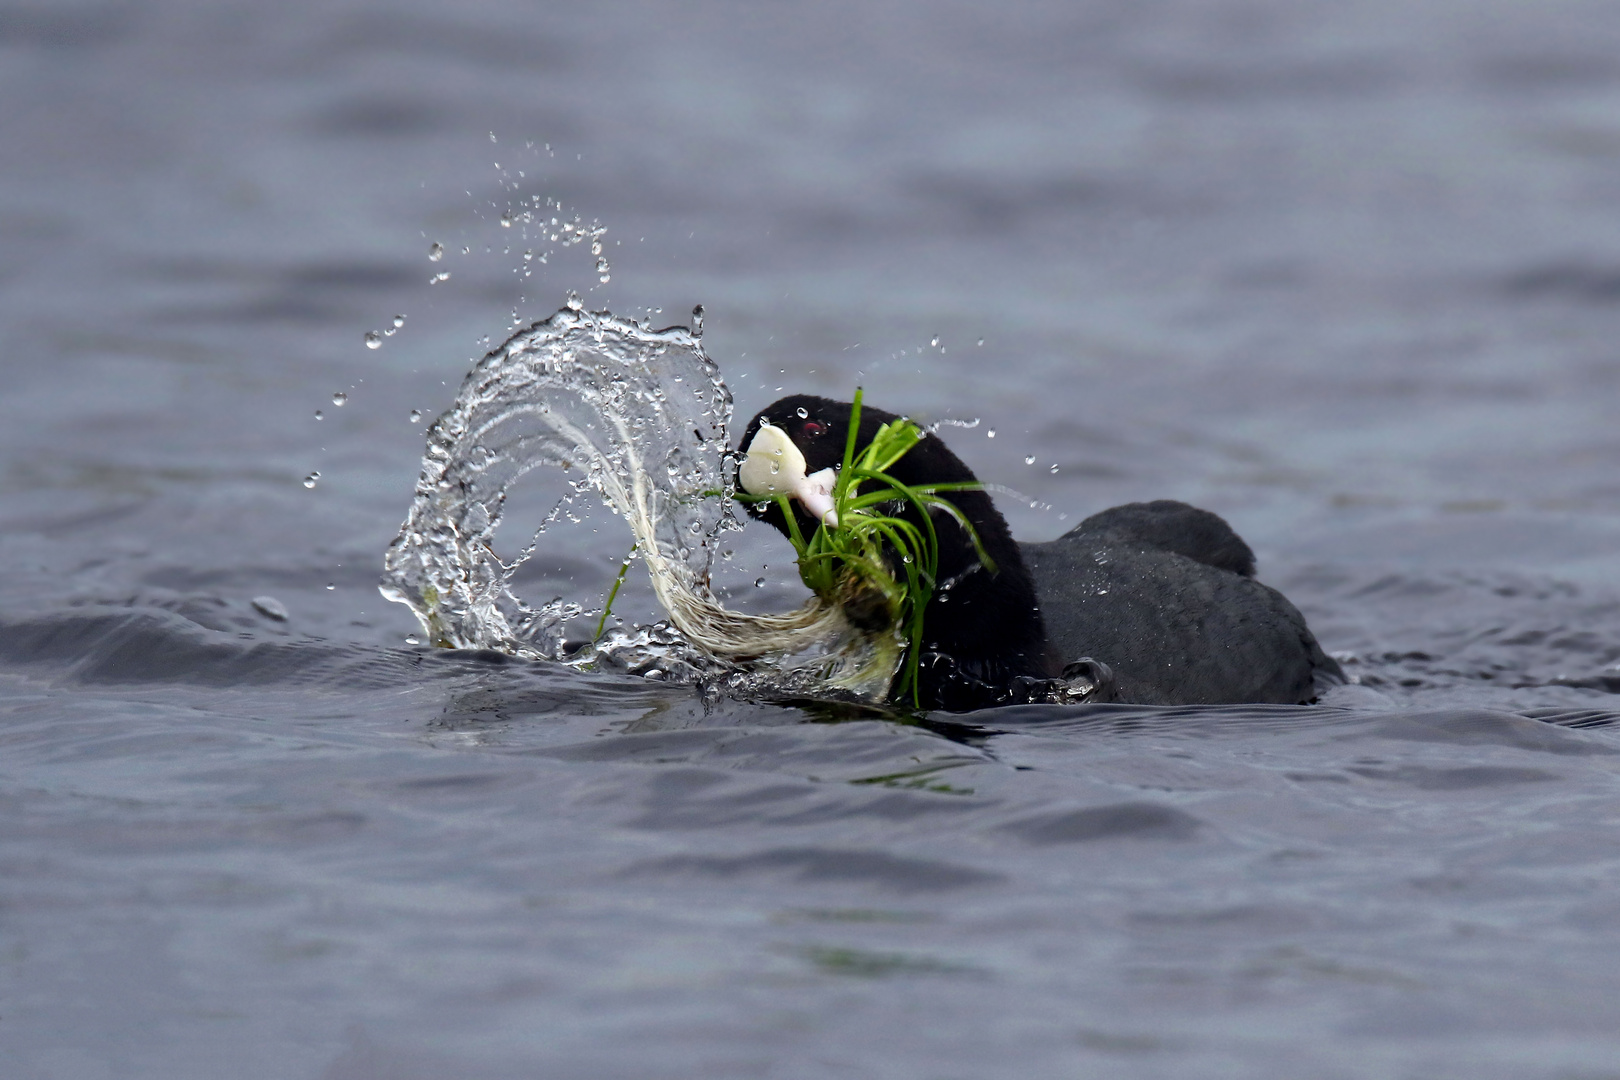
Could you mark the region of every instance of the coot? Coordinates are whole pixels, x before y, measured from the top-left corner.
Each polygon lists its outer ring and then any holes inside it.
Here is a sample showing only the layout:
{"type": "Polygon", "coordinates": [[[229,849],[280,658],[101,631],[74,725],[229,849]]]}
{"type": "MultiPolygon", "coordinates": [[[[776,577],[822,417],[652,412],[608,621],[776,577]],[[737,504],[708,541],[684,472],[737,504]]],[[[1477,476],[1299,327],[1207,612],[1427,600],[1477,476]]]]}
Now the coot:
{"type": "MultiPolygon", "coordinates": [[[[1277,591],[1253,579],[1255,558],[1248,547],[1219,516],[1172,500],[1130,504],[1098,513],[1050,543],[1018,544],[984,490],[943,494],[971,522],[995,569],[984,566],[967,532],[936,511],[939,546],[938,586],[925,612],[919,701],[924,707],[964,710],[1043,697],[1067,676],[1094,687],[1089,698],[1146,704],[1305,703],[1315,699],[1318,685],[1343,680],[1338,664],[1324,654],[1296,608],[1277,591]]],[[[782,451],[803,455],[786,468],[794,498],[790,502],[802,535],[809,536],[828,512],[831,471],[843,462],[851,405],[812,395],[791,395],[770,405],[750,421],[740,445],[751,452],[740,473],[743,488],[758,491],[767,460],[772,473],[783,467],[782,451]]],[[[977,480],[936,434],[927,435],[888,471],[908,486],[977,480]]],[[[856,445],[865,446],[896,414],[863,406],[856,445]]],[[[754,504],[753,513],[786,534],[789,528],[777,503],[754,504]]]]}

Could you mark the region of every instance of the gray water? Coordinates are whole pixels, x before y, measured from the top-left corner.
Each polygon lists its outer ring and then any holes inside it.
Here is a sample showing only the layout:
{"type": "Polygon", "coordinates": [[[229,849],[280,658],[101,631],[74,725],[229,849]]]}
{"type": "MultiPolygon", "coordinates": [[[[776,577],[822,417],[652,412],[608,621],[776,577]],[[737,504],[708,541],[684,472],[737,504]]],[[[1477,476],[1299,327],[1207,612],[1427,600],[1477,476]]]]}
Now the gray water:
{"type": "MultiPolygon", "coordinates": [[[[1620,426],[1620,8],[1594,3],[598,5],[31,1],[0,6],[0,801],[0,1074],[9,1078],[1014,1077],[1620,1078],[1620,426]],[[1091,511],[1135,498],[1178,497],[1226,515],[1359,683],[1319,708],[1024,707],[910,724],[882,714],[718,701],[651,681],[410,645],[415,619],[377,594],[383,554],[409,507],[428,425],[488,343],[557,308],[571,288],[589,305],[668,326],[705,304],[704,343],[748,417],[783,386],[979,426],[941,431],[987,482],[1022,539],[1050,540],[1091,511]],[[538,197],[560,220],[556,244],[500,220],[538,197]]],[[[529,597],[600,605],[630,545],[622,521],[585,515],[517,581],[529,597]]],[[[724,600],[763,613],[803,601],[781,538],[759,526],[740,533],[724,600]]],[[[657,615],[644,576],[614,608],[629,623],[657,615]]]]}

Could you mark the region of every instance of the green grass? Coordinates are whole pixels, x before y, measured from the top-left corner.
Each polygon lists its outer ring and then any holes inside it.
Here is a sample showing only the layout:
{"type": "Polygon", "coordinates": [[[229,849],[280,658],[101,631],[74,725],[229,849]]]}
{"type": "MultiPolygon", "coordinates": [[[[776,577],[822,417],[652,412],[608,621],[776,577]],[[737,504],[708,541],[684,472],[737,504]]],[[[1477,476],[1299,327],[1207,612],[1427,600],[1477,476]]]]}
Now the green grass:
{"type": "Polygon", "coordinates": [[[950,785],[939,780],[937,775],[948,769],[960,767],[967,762],[948,762],[895,773],[859,778],[848,781],[851,785],[879,785],[887,787],[929,791],[943,794],[962,795],[975,795],[975,789],[950,785]]]}
{"type": "Polygon", "coordinates": [[[905,485],[887,472],[926,436],[912,421],[901,419],[882,425],[869,445],[857,452],[863,390],[855,390],[844,455],[832,492],[838,525],[823,523],[806,540],[786,495],[752,496],[738,491],[736,498],[746,502],[776,501],[785,518],[803,582],[819,596],[840,603],[847,611],[866,612],[879,607],[890,625],[899,627],[908,645],[895,695],[920,706],[919,667],[925,612],[936,586],[939,546],[932,511],[942,511],[967,532],[985,569],[997,570],[972,525],[955,505],[940,496],[940,492],[980,490],[978,482],[905,485]],[[896,515],[909,506],[916,511],[914,520],[896,515]]]}
{"type": "Polygon", "coordinates": [[[983,977],[987,974],[983,969],[930,956],[890,952],[876,952],[846,947],[819,945],[807,945],[794,950],[824,974],[868,979],[918,975],[983,977]]]}

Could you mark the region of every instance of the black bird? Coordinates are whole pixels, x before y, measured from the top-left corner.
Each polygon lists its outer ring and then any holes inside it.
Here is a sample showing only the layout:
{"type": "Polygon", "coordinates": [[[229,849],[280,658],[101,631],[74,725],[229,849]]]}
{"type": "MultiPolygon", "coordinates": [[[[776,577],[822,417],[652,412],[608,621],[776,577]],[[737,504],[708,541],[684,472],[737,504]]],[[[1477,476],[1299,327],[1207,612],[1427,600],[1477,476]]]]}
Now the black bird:
{"type": "MultiPolygon", "coordinates": [[[[1128,504],[1093,515],[1054,542],[1019,545],[985,491],[941,493],[971,522],[996,569],[983,567],[969,535],[942,513],[936,513],[940,584],[925,611],[920,696],[924,707],[964,710],[1031,699],[1031,689],[1081,670],[1098,686],[1093,698],[1145,704],[1306,703],[1316,698],[1318,678],[1326,685],[1344,678],[1337,664],[1323,653],[1297,609],[1278,592],[1255,580],[1253,551],[1215,514],[1173,501],[1128,504]]],[[[763,424],[780,429],[804,457],[805,475],[841,465],[852,406],[812,395],[792,395],[769,405],[747,425],[740,446],[750,449],[763,424]]],[[[975,482],[977,477],[933,434],[928,434],[888,471],[904,484],[975,482]]],[[[799,498],[790,503],[806,538],[818,527],[825,504],[816,501],[813,482],[807,494],[816,514],[799,498]]],[[[899,418],[882,410],[863,406],[856,446],[868,445],[881,425],[899,418]]],[[[787,522],[774,502],[755,504],[754,513],[786,534],[787,522]]]]}
{"type": "MultiPolygon", "coordinates": [[[[1006,524],[985,491],[966,491],[945,495],[971,523],[997,571],[984,569],[968,533],[940,512],[935,521],[939,552],[936,590],[924,612],[921,703],[926,707],[973,708],[994,703],[1017,678],[1045,679],[1054,674],[1035,585],[1006,524]]],[[[750,448],[764,423],[782,430],[804,456],[807,475],[842,465],[852,406],[815,396],[795,395],[779,400],[753,419],[742,437],[742,447],[750,448]]],[[[887,471],[907,485],[977,481],[972,472],[935,435],[926,436],[887,471]]],[[[856,446],[870,444],[880,426],[898,419],[897,415],[863,406],[856,446]]],[[[755,513],[787,534],[787,524],[779,507],[772,502],[755,504],[755,513]]],[[[790,503],[806,538],[821,524],[798,498],[790,503]]],[[[915,519],[918,511],[909,507],[902,513],[915,519]]]]}

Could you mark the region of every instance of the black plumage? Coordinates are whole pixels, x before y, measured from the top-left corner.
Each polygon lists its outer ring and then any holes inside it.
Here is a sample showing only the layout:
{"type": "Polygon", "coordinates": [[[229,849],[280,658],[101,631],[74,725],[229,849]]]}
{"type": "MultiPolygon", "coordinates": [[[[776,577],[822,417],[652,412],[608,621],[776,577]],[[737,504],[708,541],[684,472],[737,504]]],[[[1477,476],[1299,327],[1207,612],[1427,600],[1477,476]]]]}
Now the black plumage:
{"type": "MultiPolygon", "coordinates": [[[[1315,699],[1318,682],[1343,678],[1337,664],[1323,653],[1297,609],[1275,590],[1253,579],[1254,554],[1222,518],[1171,500],[1130,504],[1098,513],[1052,543],[1017,544],[986,491],[944,494],[971,521],[996,569],[982,566],[967,532],[936,511],[940,586],[925,612],[921,696],[924,707],[964,710],[1017,700],[1031,681],[1057,678],[1068,664],[1085,656],[1111,668],[1113,699],[1143,704],[1302,703],[1315,699]]],[[[805,456],[808,474],[841,464],[851,405],[811,395],[793,395],[773,403],[751,421],[740,444],[747,448],[763,422],[782,428],[805,456]]],[[[889,470],[898,480],[913,485],[977,480],[936,434],[929,434],[889,470]]],[[[857,439],[863,447],[894,414],[865,406],[857,439]]],[[[763,502],[755,514],[787,533],[779,507],[763,502]]],[[[806,537],[820,525],[795,502],[799,527],[806,537]]]]}
{"type": "Polygon", "coordinates": [[[1254,559],[1249,548],[1220,516],[1182,503],[1160,501],[1115,507],[1090,517],[1056,541],[1020,546],[1037,585],[1051,645],[1062,657],[1093,656],[1111,665],[1118,700],[1142,704],[1305,703],[1317,697],[1316,681],[1342,679],[1340,666],[1323,652],[1299,612],[1281,593],[1253,579],[1254,559]]]}

